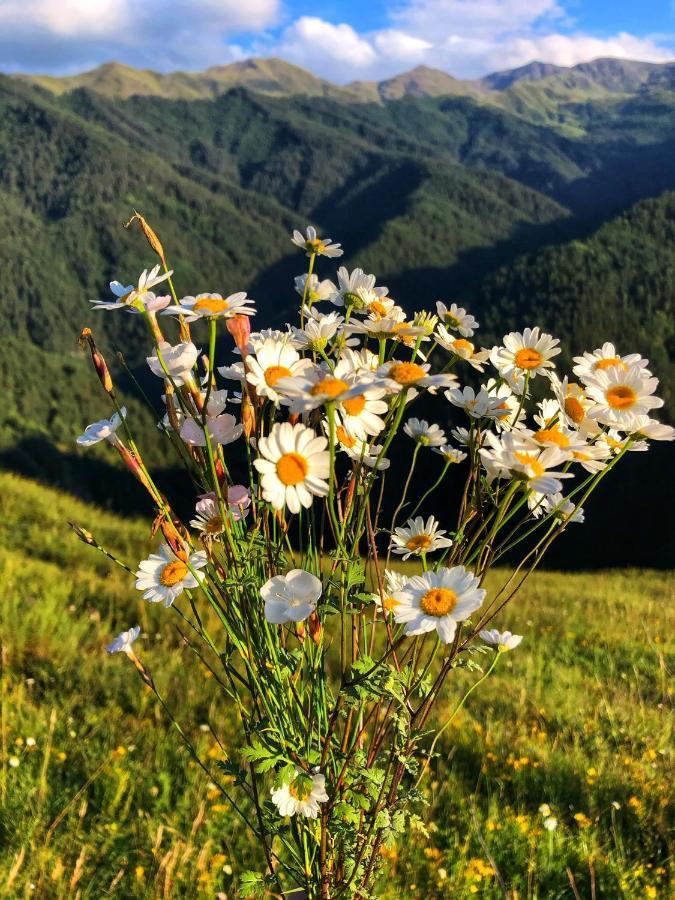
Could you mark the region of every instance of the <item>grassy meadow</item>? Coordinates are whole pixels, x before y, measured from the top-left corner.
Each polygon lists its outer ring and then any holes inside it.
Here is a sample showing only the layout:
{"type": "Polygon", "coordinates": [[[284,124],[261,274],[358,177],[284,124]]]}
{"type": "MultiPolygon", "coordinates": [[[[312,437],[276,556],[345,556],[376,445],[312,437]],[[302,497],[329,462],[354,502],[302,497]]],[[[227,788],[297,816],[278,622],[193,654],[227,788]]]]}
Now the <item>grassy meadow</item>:
{"type": "MultiPolygon", "coordinates": [[[[262,867],[256,848],[208,777],[190,760],[159,705],[123,655],[108,657],[103,647],[119,631],[138,622],[143,632],[136,646],[180,724],[213,766],[238,748],[233,712],[221,701],[211,674],[180,637],[185,625],[174,611],[140,601],[130,576],[70,534],[66,521],[78,521],[134,568],[149,545],[148,524],[116,518],[42,486],[7,474],[0,476],[0,651],[2,664],[0,710],[0,897],[232,898],[240,871],[262,867]]],[[[626,570],[582,574],[536,573],[499,625],[526,635],[521,648],[503,656],[491,678],[474,694],[446,732],[424,786],[426,822],[398,846],[386,846],[387,877],[375,890],[381,898],[659,898],[669,896],[669,796],[673,786],[671,690],[674,579],[664,572],[626,570]]],[[[476,674],[457,673],[440,712],[448,716],[476,674]]]]}

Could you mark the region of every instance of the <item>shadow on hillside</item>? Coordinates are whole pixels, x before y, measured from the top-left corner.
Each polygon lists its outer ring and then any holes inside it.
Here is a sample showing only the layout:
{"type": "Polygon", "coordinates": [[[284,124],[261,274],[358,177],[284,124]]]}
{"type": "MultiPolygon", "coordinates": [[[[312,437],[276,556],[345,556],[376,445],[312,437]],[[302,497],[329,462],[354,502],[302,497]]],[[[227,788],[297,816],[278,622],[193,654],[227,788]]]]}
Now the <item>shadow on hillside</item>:
{"type": "MultiPolygon", "coordinates": [[[[587,506],[585,526],[571,525],[547,555],[545,568],[573,570],[631,566],[671,569],[675,558],[675,482],[662,476],[672,464],[672,446],[655,443],[647,454],[630,453],[623,464],[601,484],[587,506]]],[[[81,499],[125,516],[152,516],[148,495],[126,471],[96,458],[61,452],[41,437],[27,437],[11,448],[0,451],[0,467],[63,490],[81,499]]],[[[156,481],[182,520],[188,521],[193,511],[194,491],[181,469],[171,468],[156,472],[156,481]]],[[[450,477],[426,511],[435,515],[447,526],[456,513],[447,507],[459,494],[463,474],[457,470],[454,483],[450,477]]],[[[410,496],[418,496],[424,492],[436,470],[431,463],[414,478],[410,496]]],[[[397,460],[407,456],[396,452],[394,446],[389,483],[396,484],[402,473],[397,474],[397,460]]]]}
{"type": "MultiPolygon", "coordinates": [[[[388,284],[392,294],[411,309],[428,302],[430,297],[436,297],[469,303],[474,301],[480,282],[487,276],[525,254],[535,253],[545,247],[585,238],[594,232],[602,222],[565,217],[543,224],[520,223],[514,230],[510,237],[488,246],[471,247],[461,252],[455,262],[447,267],[418,267],[396,274],[384,274],[380,280],[388,284]]],[[[474,306],[472,311],[480,311],[474,306]]]]}
{"type": "MultiPolygon", "coordinates": [[[[0,467],[64,491],[80,499],[124,516],[152,515],[152,507],[145,489],[121,466],[110,464],[93,456],[84,457],[74,452],[63,452],[39,436],[28,436],[18,441],[13,447],[0,449],[0,467]]],[[[194,501],[191,491],[186,490],[186,477],[184,472],[177,468],[168,468],[153,473],[156,482],[162,491],[174,502],[178,511],[181,495],[189,499],[191,507],[194,501]]],[[[178,514],[194,511],[187,508],[178,514]]]]}

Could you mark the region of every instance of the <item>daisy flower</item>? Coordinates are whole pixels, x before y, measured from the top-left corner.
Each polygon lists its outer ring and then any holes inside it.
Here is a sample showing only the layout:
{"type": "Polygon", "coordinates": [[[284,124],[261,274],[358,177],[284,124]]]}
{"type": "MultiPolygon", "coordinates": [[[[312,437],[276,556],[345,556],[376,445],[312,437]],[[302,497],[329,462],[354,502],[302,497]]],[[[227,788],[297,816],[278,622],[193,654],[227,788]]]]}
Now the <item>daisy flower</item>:
{"type": "Polygon", "coordinates": [[[573,477],[572,473],[566,473],[552,470],[555,466],[568,460],[570,455],[556,447],[550,447],[539,453],[517,450],[512,453],[509,468],[523,477],[530,489],[538,493],[546,495],[552,494],[562,490],[560,479],[573,477]]]}
{"type": "Polygon", "coordinates": [[[357,375],[368,374],[374,374],[379,366],[379,359],[377,355],[365,347],[358,351],[350,348],[345,348],[341,353],[339,362],[345,367],[341,370],[346,374],[353,374],[357,375]]]}
{"type": "Polygon", "coordinates": [[[525,375],[546,374],[548,369],[553,368],[552,358],[560,353],[559,340],[546,333],[540,333],[539,327],[525,329],[523,333],[513,332],[504,336],[502,346],[493,348],[490,354],[490,360],[498,370],[501,376],[510,382],[521,393],[525,375]]]}
{"type": "Polygon", "coordinates": [[[430,424],[425,420],[420,420],[416,418],[410,418],[404,426],[404,433],[414,440],[418,444],[434,448],[442,446],[446,443],[446,437],[444,431],[436,424],[430,424]]]}
{"type": "Polygon", "coordinates": [[[401,573],[397,572],[393,570],[385,569],[383,583],[384,597],[381,597],[379,593],[374,593],[372,596],[375,603],[384,614],[392,613],[397,604],[393,596],[396,592],[404,589],[409,579],[401,573]]]}
{"type": "Polygon", "coordinates": [[[384,427],[384,421],[381,417],[387,414],[389,407],[385,399],[387,392],[385,387],[373,382],[371,373],[367,371],[354,372],[349,361],[341,359],[335,367],[334,374],[336,378],[341,379],[357,390],[338,400],[336,411],[339,422],[351,436],[363,441],[380,433],[384,427]]]}
{"type": "Polygon", "coordinates": [[[268,580],[260,589],[260,593],[265,605],[265,617],[268,622],[275,624],[284,624],[288,622],[301,622],[308,618],[316,609],[316,605],[322,594],[322,585],[320,579],[314,575],[302,569],[293,569],[285,575],[278,575],[268,580]]]}
{"type": "Polygon", "coordinates": [[[464,338],[456,338],[450,334],[444,325],[439,324],[436,332],[434,336],[437,343],[445,349],[469,363],[475,369],[481,373],[484,369],[484,365],[488,361],[490,353],[489,349],[482,349],[477,352],[472,342],[464,338]]]}
{"type": "Polygon", "coordinates": [[[421,388],[426,389],[433,394],[439,387],[449,387],[456,382],[456,376],[448,374],[429,375],[430,365],[427,363],[421,364],[414,362],[392,360],[377,368],[376,373],[377,377],[384,380],[386,385],[395,391],[413,388],[421,388]]]}
{"type": "Polygon", "coordinates": [[[318,238],[316,228],[310,225],[306,229],[306,234],[304,235],[298,230],[293,230],[292,242],[301,249],[305,250],[307,256],[318,255],[322,255],[331,258],[335,258],[343,255],[343,251],[340,243],[332,243],[330,238],[322,239],[318,238]]]}
{"type": "Polygon", "coordinates": [[[509,411],[500,397],[489,393],[485,388],[480,388],[477,393],[473,388],[467,386],[463,388],[456,388],[445,391],[445,397],[452,404],[462,409],[471,417],[476,419],[485,418],[502,418],[508,415],[509,411]]]}
{"type": "Polygon", "coordinates": [[[675,439],[675,429],[668,425],[664,424],[652,419],[645,415],[636,415],[631,420],[624,424],[624,430],[633,437],[644,438],[651,440],[656,440],[671,441],[675,439]]]}
{"type": "MultiPolygon", "coordinates": [[[[534,515],[537,517],[542,514],[552,514],[557,518],[562,519],[566,519],[568,523],[583,524],[585,517],[583,508],[577,508],[575,503],[563,496],[559,491],[555,493],[541,498],[541,503],[534,515]]],[[[530,498],[527,499],[529,504],[530,498]]]]}
{"type": "Polygon", "coordinates": [[[119,281],[110,281],[110,289],[116,299],[112,301],[91,301],[94,309],[101,309],[110,310],[123,308],[130,312],[139,313],[138,305],[142,305],[146,310],[154,312],[167,306],[171,300],[169,296],[157,298],[151,289],[167,279],[173,274],[173,270],[159,274],[161,266],[157,265],[150,270],[143,270],[136,286],[132,285],[123,286],[119,281]]]}
{"type": "Polygon", "coordinates": [[[617,367],[625,371],[629,368],[636,367],[643,370],[643,374],[648,378],[651,373],[646,369],[650,362],[636,353],[620,357],[612,343],[606,341],[602,346],[591,352],[584,352],[582,356],[574,357],[573,360],[576,364],[571,371],[584,382],[595,377],[597,372],[604,371],[617,367]]]}
{"type": "MultiPolygon", "coordinates": [[[[215,493],[212,492],[201,497],[198,501],[195,508],[195,518],[190,521],[190,525],[201,532],[203,536],[212,537],[223,533],[227,523],[223,519],[218,501],[215,493]]],[[[234,486],[228,488],[226,506],[233,521],[238,521],[245,515],[250,505],[250,493],[244,486],[234,486]]]]}
{"type": "Polygon", "coordinates": [[[390,467],[390,460],[384,457],[380,457],[383,447],[380,445],[369,443],[365,440],[357,438],[348,433],[338,420],[336,431],[336,443],[352,460],[369,468],[384,471],[390,467]]]}
{"type": "Polygon", "coordinates": [[[356,268],[351,273],[343,266],[338,269],[337,275],[338,283],[336,290],[329,298],[334,305],[341,307],[351,307],[358,311],[365,311],[369,304],[385,296],[388,292],[387,287],[375,287],[376,277],[371,274],[366,274],[361,268],[356,268]]]}
{"type": "Polygon", "coordinates": [[[635,439],[624,434],[616,428],[611,428],[603,432],[597,440],[595,445],[605,447],[610,456],[614,456],[618,454],[628,447],[629,440],[633,441],[629,448],[630,452],[646,452],[649,448],[648,442],[644,440],[635,441],[635,439]]]}
{"type": "Polygon", "coordinates": [[[447,463],[454,464],[460,463],[467,458],[467,453],[453,447],[449,444],[445,444],[437,447],[432,447],[433,452],[437,453],[443,457],[447,463]]]}
{"type": "Polygon", "coordinates": [[[425,523],[422,517],[418,516],[413,520],[408,520],[404,526],[396,528],[391,537],[390,549],[397,554],[402,555],[404,562],[412,555],[416,556],[452,546],[453,541],[445,537],[446,531],[438,529],[438,523],[432,515],[425,523]]]}
{"type": "Polygon", "coordinates": [[[204,551],[188,553],[188,548],[176,554],[167,543],[162,543],[156,553],[140,563],[136,575],[136,588],[143,593],[143,598],[152,602],[162,602],[168,608],[184,590],[197,587],[199,582],[189,569],[203,569],[207,564],[207,557],[204,551]]]}
{"type": "Polygon", "coordinates": [[[508,430],[519,427],[527,414],[521,403],[521,398],[515,395],[507,383],[490,378],[483,387],[491,397],[496,397],[502,402],[498,409],[503,410],[503,415],[495,419],[494,426],[497,431],[508,430]]]}
{"type": "Polygon", "coordinates": [[[556,401],[545,401],[541,404],[542,414],[534,417],[540,428],[532,433],[533,439],[542,446],[556,446],[572,454],[586,451],[589,446],[582,435],[557,421],[559,413],[559,408],[556,401]],[[549,415],[553,411],[553,416],[549,415]]]}
{"type": "Polygon", "coordinates": [[[114,413],[110,419],[102,419],[87,426],[83,434],[77,437],[76,442],[78,445],[86,447],[96,444],[103,440],[108,440],[111,444],[116,445],[120,443],[116,433],[126,415],[126,408],[122,407],[119,413],[114,413]]]}
{"type": "Polygon", "coordinates": [[[384,424],[376,412],[387,412],[388,406],[379,399],[386,394],[381,384],[374,383],[371,376],[362,375],[358,376],[352,375],[338,365],[332,373],[321,367],[310,367],[300,376],[280,380],[278,390],[288,404],[291,413],[305,413],[328,403],[335,403],[354,426],[363,438],[369,433],[378,434],[384,424]]]}
{"type": "Polygon", "coordinates": [[[389,339],[398,341],[407,345],[413,344],[417,339],[428,340],[426,327],[405,321],[405,314],[395,306],[386,317],[368,317],[361,321],[357,322],[352,321],[345,329],[349,335],[363,334],[370,338],[381,340],[389,339]]]}
{"type": "MultiPolygon", "coordinates": [[[[239,438],[243,432],[243,425],[237,422],[235,417],[229,413],[212,417],[206,416],[206,427],[212,444],[225,445],[230,444],[239,438]]],[[[191,446],[197,446],[202,447],[206,446],[206,437],[202,423],[190,417],[186,417],[181,426],[180,435],[183,441],[191,446]]]]}
{"type": "Polygon", "coordinates": [[[584,390],[579,384],[569,381],[566,375],[561,381],[555,373],[550,373],[551,386],[558,405],[559,414],[562,421],[569,427],[597,433],[599,429],[597,423],[588,417],[588,411],[593,407],[593,401],[588,398],[584,390]]]}
{"type": "MultiPolygon", "coordinates": [[[[288,341],[288,335],[280,338],[267,338],[260,341],[252,340],[252,353],[247,359],[246,381],[252,386],[259,397],[265,397],[278,404],[283,399],[275,387],[280,380],[301,375],[313,366],[311,360],[302,358],[292,342],[288,341]]],[[[221,374],[225,374],[221,368],[221,374]]]]}
{"type": "Polygon", "coordinates": [[[259,458],[253,464],[261,475],[261,483],[264,499],[272,504],[275,509],[282,509],[286,504],[292,513],[298,513],[301,507],[310,508],[313,496],[325,497],[328,493],[328,483],[330,460],[326,438],[315,434],[311,429],[301,424],[292,425],[288,422],[274,425],[270,434],[260,439],[258,445],[259,458]]]}
{"type": "Polygon", "coordinates": [[[329,799],[325,789],[325,776],[319,773],[311,774],[306,773],[297,767],[293,779],[288,783],[279,788],[272,788],[271,793],[272,802],[276,805],[280,815],[285,817],[299,814],[308,818],[318,818],[321,803],[325,802],[329,799]]]}
{"type": "Polygon", "coordinates": [[[140,626],[135,626],[128,630],[122,632],[109,644],[106,647],[107,652],[111,654],[119,652],[123,652],[129,655],[133,654],[132,646],[134,642],[138,637],[140,633],[140,626]]]}
{"type": "Polygon", "coordinates": [[[611,454],[605,443],[597,442],[592,443],[584,443],[581,447],[577,445],[570,445],[568,448],[572,454],[573,461],[579,464],[589,473],[595,473],[604,469],[611,454]]]}
{"type": "Polygon", "coordinates": [[[251,305],[254,301],[244,292],[237,292],[224,298],[218,293],[202,293],[195,296],[187,296],[181,299],[180,304],[166,308],[162,315],[183,315],[186,322],[193,322],[202,318],[229,318],[239,315],[253,316],[256,312],[255,308],[251,305]]]}
{"type": "Polygon", "coordinates": [[[445,327],[459,332],[464,337],[471,337],[479,325],[473,316],[468,314],[464,308],[458,307],[454,302],[448,308],[442,301],[437,301],[436,306],[438,317],[443,323],[445,327]]]}
{"type": "Polygon", "coordinates": [[[337,290],[333,282],[329,279],[320,280],[316,274],[309,275],[304,274],[297,276],[294,280],[295,290],[301,297],[305,296],[305,302],[310,306],[315,303],[329,299],[337,290]]]}
{"type": "Polygon", "coordinates": [[[588,380],[586,392],[589,398],[595,402],[595,406],[588,412],[589,416],[605,424],[620,426],[624,423],[628,423],[636,415],[644,415],[654,408],[662,407],[664,403],[663,399],[653,396],[659,382],[656,377],[645,377],[642,369],[636,366],[625,369],[618,366],[613,366],[607,369],[596,371],[592,381],[588,380]]]}
{"type": "Polygon", "coordinates": [[[312,309],[307,310],[309,316],[303,329],[293,327],[293,336],[297,345],[313,351],[322,351],[335,336],[344,320],[342,316],[335,312],[323,316],[312,309]]]}
{"type": "Polygon", "coordinates": [[[410,636],[421,635],[435,630],[443,643],[449,643],[454,639],[457,623],[464,621],[482,605],[487,591],[479,587],[479,579],[462,566],[450,568],[442,567],[436,572],[429,572],[410,578],[404,588],[393,595],[396,605],[393,610],[395,621],[405,626],[404,633],[410,636]]]}
{"type": "Polygon", "coordinates": [[[522,641],[523,637],[520,635],[514,634],[509,631],[500,632],[495,628],[490,630],[483,630],[479,632],[480,638],[486,643],[492,646],[496,646],[501,652],[515,649],[522,641]]]}
{"type": "Polygon", "coordinates": [[[399,316],[404,319],[405,315],[401,308],[397,306],[393,298],[380,295],[380,296],[370,300],[363,309],[358,311],[364,313],[374,320],[390,317],[398,318],[399,316]]]}
{"type": "MultiPolygon", "coordinates": [[[[180,386],[193,379],[192,371],[200,351],[192,342],[179,343],[173,346],[164,341],[159,347],[164,365],[177,386],[180,386]]],[[[161,378],[167,377],[158,356],[146,357],[147,364],[155,375],[161,378]]]]}

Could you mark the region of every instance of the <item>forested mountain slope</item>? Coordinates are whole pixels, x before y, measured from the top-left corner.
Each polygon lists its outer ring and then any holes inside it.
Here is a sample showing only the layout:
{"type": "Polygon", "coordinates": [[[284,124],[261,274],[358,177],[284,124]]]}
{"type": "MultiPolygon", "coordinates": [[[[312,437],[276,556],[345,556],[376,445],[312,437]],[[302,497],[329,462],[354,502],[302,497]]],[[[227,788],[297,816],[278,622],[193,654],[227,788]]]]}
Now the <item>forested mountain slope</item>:
{"type": "Polygon", "coordinates": [[[145,374],[139,322],[130,316],[91,312],[88,301],[105,295],[111,278],[130,282],[155,259],[139,233],[121,228],[135,208],[144,213],[162,235],[180,292],[249,290],[266,321],[284,321],[298,301],[291,284],[304,262],[289,242],[290,229],[312,222],[345,246],[344,264],[372,270],[408,310],[432,306],[436,298],[464,301],[484,324],[486,339],[497,339],[504,330],[541,323],[563,339],[572,354],[614,338],[623,352],[637,348],[650,357],[668,392],[672,391],[672,300],[675,288],[675,104],[667,67],[606,66],[559,72],[537,70],[515,74],[505,88],[474,84],[469,96],[426,71],[393,81],[386,98],[361,96],[359,102],[310,82],[306,96],[282,86],[303,73],[282,66],[250,67],[248,88],[220,76],[229,88],[191,97],[111,92],[74,85],[59,94],[19,79],[0,77],[0,323],[3,333],[0,385],[4,394],[0,447],[13,448],[3,460],[49,478],[77,463],[72,455],[72,433],[103,412],[75,339],[83,325],[92,326],[112,362],[118,347],[135,374],[145,374]]]}

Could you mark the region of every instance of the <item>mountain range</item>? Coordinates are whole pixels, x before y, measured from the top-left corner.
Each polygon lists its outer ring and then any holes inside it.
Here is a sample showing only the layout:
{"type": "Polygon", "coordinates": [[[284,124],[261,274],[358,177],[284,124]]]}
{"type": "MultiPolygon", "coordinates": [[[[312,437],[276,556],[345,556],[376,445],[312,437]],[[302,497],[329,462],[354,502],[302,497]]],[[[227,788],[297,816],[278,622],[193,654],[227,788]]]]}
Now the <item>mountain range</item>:
{"type": "MultiPolygon", "coordinates": [[[[675,65],[601,59],[567,69],[539,63],[469,82],[423,67],[383,82],[335,86],[280,60],[250,60],[197,73],[161,74],[110,64],[72,78],[0,75],[0,312],[4,349],[0,362],[3,414],[0,423],[0,460],[25,472],[96,494],[100,473],[88,481],[72,448],[73,432],[104,412],[74,339],[83,325],[90,325],[112,360],[118,347],[128,367],[119,378],[145,377],[143,340],[134,317],[90,312],[89,300],[106,295],[108,280],[130,281],[155,260],[140,235],[121,226],[137,208],[159,231],[181,292],[249,290],[267,321],[287,319],[297,304],[291,282],[304,263],[289,242],[290,229],[312,222],[345,246],[345,264],[373,272],[410,311],[442,298],[467,304],[484,326],[484,341],[497,340],[505,330],[540,323],[564,340],[568,357],[610,338],[623,353],[638,349],[653,360],[667,398],[673,396],[675,335],[675,65]]],[[[163,462],[151,425],[144,434],[146,448],[163,462]]],[[[131,402],[130,416],[142,412],[131,402]]]]}

